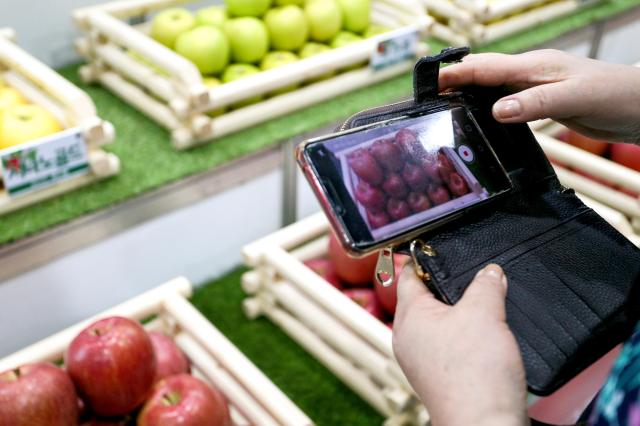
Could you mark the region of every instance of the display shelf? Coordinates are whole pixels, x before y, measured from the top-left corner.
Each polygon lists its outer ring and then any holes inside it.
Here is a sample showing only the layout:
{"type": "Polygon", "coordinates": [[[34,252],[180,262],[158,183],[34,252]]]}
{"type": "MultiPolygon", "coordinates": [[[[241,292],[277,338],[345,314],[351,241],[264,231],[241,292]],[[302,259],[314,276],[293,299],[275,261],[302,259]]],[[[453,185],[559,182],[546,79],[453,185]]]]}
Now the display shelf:
{"type": "Polygon", "coordinates": [[[115,133],[112,124],[99,118],[94,104],[87,94],[30,54],[16,43],[14,30],[0,27],[0,89],[4,86],[18,92],[24,100],[45,110],[57,123],[60,130],[51,135],[0,149],[3,164],[0,168],[0,216],[9,213],[117,174],[120,170],[120,161],[116,155],[105,152],[101,147],[114,141],[115,133]],[[67,175],[66,179],[47,183],[55,174],[67,175]],[[80,173],[68,172],[73,168],[87,170],[80,173]],[[76,153],[72,160],[69,152],[76,153]]]}
{"type": "Polygon", "coordinates": [[[78,52],[89,62],[79,70],[84,81],[100,83],[162,126],[169,130],[173,147],[180,150],[195,146],[332,98],[339,94],[377,83],[407,72],[413,68],[414,59],[407,59],[381,70],[359,65],[367,62],[377,50],[381,38],[398,37],[412,31],[418,34],[415,53],[418,57],[428,53],[428,46],[423,42],[433,21],[415,0],[373,0],[371,10],[371,23],[392,29],[387,35],[367,39],[269,71],[264,71],[238,81],[223,84],[212,89],[206,87],[203,78],[194,64],[150,37],[146,31],[149,27],[145,21],[150,14],[167,8],[192,3],[197,0],[140,0],[133,3],[117,1],[76,10],[73,14],[76,25],[87,34],[76,43],[78,52]],[[273,92],[293,85],[304,84],[327,73],[338,72],[335,76],[317,81],[276,96],[269,96],[273,92]],[[211,113],[257,97],[267,96],[264,100],[211,117],[211,113]],[[145,60],[137,60],[131,56],[131,51],[145,60]],[[132,20],[141,23],[134,26],[127,24],[132,20]],[[355,66],[355,70],[339,72],[355,66]]]}
{"type": "Polygon", "coordinates": [[[177,278],[158,287],[40,341],[0,360],[0,371],[16,368],[22,365],[37,362],[56,362],[61,361],[69,344],[80,331],[98,319],[113,316],[121,316],[140,321],[153,317],[153,321],[146,323],[145,327],[172,336],[191,361],[195,373],[218,388],[228,401],[233,415],[234,424],[241,425],[259,424],[265,425],[310,426],[314,423],[235,346],[186,299],[192,294],[192,286],[185,278],[177,278]]]}
{"type": "MultiPolygon", "coordinates": [[[[176,187],[185,193],[199,194],[200,177],[214,177],[217,169],[228,163],[238,168],[238,174],[250,177],[257,162],[232,162],[257,152],[268,152],[270,156],[277,154],[280,146],[287,152],[308,133],[318,129],[329,130],[340,120],[362,109],[391,102],[410,95],[411,76],[406,74],[368,88],[356,91],[220,139],[216,142],[190,151],[177,153],[167,143],[167,132],[103,88],[83,85],[78,76],[78,65],[60,69],[60,74],[87,92],[94,102],[101,117],[113,123],[118,132],[118,140],[105,149],[121,158],[124,167],[118,176],[4,216],[0,230],[0,244],[1,280],[34,267],[154,217],[158,214],[153,208],[144,208],[151,200],[162,199],[176,187]],[[133,217],[134,220],[108,221],[112,217],[133,217]]],[[[561,39],[589,38],[595,27],[605,27],[612,30],[640,17],[639,0],[612,0],[605,4],[583,11],[576,15],[560,19],[479,49],[514,52],[555,42],[561,39]]],[[[206,195],[196,195],[174,205],[169,202],[159,211],[164,213],[203,199],[206,195]]],[[[291,190],[284,194],[291,209],[295,204],[291,190]]],[[[269,161],[267,165],[272,171],[281,166],[282,161],[269,161]]],[[[443,45],[433,41],[431,50],[438,51],[443,45]]],[[[289,179],[286,185],[293,189],[296,183],[289,179]]],[[[285,169],[296,170],[290,163],[285,169]]],[[[296,214],[288,213],[289,222],[296,214]]],[[[285,161],[294,158],[287,154],[285,161]]]]}

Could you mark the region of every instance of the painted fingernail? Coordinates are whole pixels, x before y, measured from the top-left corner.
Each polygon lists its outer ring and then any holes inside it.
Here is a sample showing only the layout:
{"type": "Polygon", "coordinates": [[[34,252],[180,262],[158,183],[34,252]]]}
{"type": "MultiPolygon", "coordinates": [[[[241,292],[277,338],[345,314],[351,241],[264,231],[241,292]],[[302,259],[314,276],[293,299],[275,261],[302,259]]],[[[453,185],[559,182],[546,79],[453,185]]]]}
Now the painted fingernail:
{"type": "Polygon", "coordinates": [[[503,119],[509,119],[514,118],[522,114],[522,105],[518,100],[512,99],[510,100],[503,100],[499,101],[495,104],[493,109],[494,113],[498,118],[503,119]]]}

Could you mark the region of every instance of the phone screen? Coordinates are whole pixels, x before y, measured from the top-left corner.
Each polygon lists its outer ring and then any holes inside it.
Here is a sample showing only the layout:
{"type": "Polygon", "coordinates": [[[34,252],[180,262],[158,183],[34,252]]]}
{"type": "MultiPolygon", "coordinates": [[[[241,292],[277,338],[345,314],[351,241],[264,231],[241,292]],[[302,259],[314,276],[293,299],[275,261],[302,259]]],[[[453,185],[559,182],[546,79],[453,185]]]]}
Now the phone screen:
{"type": "Polygon", "coordinates": [[[485,201],[511,189],[510,180],[471,114],[463,106],[416,117],[404,117],[307,143],[303,153],[326,204],[331,210],[352,246],[362,251],[395,239],[410,232],[429,227],[462,210],[485,201]]]}

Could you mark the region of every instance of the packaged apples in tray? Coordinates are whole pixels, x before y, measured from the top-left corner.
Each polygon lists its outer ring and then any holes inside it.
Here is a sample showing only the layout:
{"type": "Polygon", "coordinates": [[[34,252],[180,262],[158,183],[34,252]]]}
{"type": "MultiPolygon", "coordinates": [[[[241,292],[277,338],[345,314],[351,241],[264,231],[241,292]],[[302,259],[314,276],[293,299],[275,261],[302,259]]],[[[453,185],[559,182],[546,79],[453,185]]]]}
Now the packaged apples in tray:
{"type": "Polygon", "coordinates": [[[185,299],[191,292],[191,285],[185,278],[178,278],[161,286],[43,340],[0,360],[0,424],[63,426],[131,425],[148,426],[173,425],[178,417],[184,425],[240,426],[245,425],[313,425],[309,419],[230,342],[185,299]]]}
{"type": "Polygon", "coordinates": [[[418,0],[327,0],[320,2],[288,2],[225,0],[224,5],[211,5],[195,10],[196,0],[141,0],[136,2],[116,1],[80,9],[73,12],[76,23],[87,35],[77,42],[77,50],[89,63],[80,70],[83,81],[100,83],[170,131],[172,143],[176,149],[185,149],[343,94],[410,71],[418,57],[428,53],[427,44],[421,40],[433,21],[425,13],[418,0]],[[405,41],[412,48],[397,61],[368,65],[378,50],[379,43],[394,39],[405,41]]]}
{"type": "Polygon", "coordinates": [[[115,136],[114,128],[111,124],[99,118],[94,104],[87,94],[16,44],[13,29],[0,29],[0,215],[7,213],[72,190],[118,173],[120,165],[116,156],[101,149],[103,145],[112,142],[115,136]]]}
{"type": "Polygon", "coordinates": [[[421,134],[422,128],[420,123],[335,154],[341,163],[342,171],[346,186],[375,238],[392,233],[399,229],[407,229],[448,213],[465,207],[487,198],[488,194],[456,152],[455,146],[431,147],[426,137],[421,134]]]}

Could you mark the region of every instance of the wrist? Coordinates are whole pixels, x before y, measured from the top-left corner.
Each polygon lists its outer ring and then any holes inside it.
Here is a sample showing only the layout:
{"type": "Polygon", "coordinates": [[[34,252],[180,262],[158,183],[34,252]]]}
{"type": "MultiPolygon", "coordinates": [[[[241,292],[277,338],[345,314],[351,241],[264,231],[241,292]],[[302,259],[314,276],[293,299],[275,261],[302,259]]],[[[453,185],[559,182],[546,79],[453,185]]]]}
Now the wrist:
{"type": "Polygon", "coordinates": [[[458,415],[459,413],[453,416],[434,416],[431,420],[431,426],[466,426],[470,425],[481,426],[529,426],[530,422],[528,416],[524,413],[494,413],[487,415],[458,415]]]}

